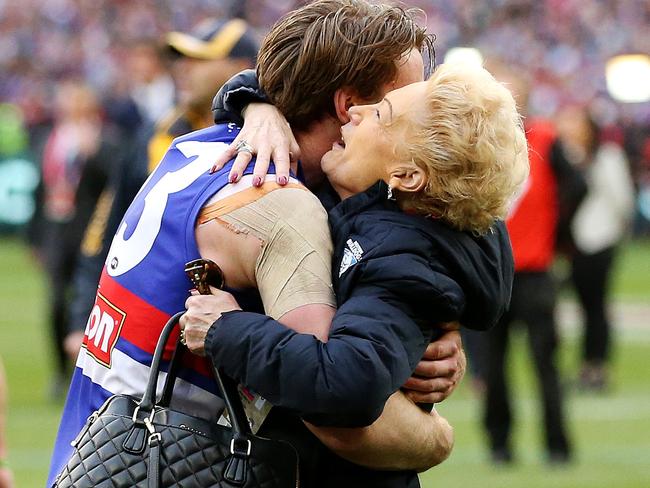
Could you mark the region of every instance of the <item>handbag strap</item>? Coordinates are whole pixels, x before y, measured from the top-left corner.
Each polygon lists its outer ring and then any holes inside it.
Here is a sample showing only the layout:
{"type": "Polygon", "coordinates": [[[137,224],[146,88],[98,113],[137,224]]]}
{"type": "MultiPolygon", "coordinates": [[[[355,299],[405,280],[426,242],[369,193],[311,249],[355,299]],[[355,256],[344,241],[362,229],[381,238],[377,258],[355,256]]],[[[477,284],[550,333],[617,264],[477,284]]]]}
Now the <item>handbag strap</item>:
{"type": "MultiPolygon", "coordinates": [[[[237,383],[212,364],[215,378],[229,415],[233,433],[230,448],[231,456],[224,472],[224,480],[239,486],[245,483],[249,457],[251,452],[251,442],[248,437],[252,435],[246,414],[237,387],[237,383]]],[[[152,413],[156,405],[156,391],[163,352],[171,334],[185,311],[181,311],[172,316],[162,329],[153,357],[146,389],[137,409],[152,413]]],[[[199,259],[186,264],[186,271],[191,280],[202,294],[210,294],[209,285],[221,288],[224,282],[223,275],[220,268],[212,261],[199,259]]],[[[148,488],[160,488],[160,474],[161,434],[154,431],[150,418],[143,421],[151,433],[149,437],[150,456],[148,470],[148,488]]],[[[183,351],[178,341],[169,368],[159,405],[169,405],[183,351]]]]}
{"type": "MultiPolygon", "coordinates": [[[[239,394],[236,382],[230,378],[219,368],[212,363],[212,367],[216,382],[222,394],[234,433],[233,441],[251,434],[250,426],[239,394]]],[[[210,286],[220,289],[224,288],[225,282],[224,273],[216,263],[208,259],[200,258],[186,263],[185,272],[197,291],[203,295],[210,295],[210,286]]]]}
{"type": "Polygon", "coordinates": [[[213,371],[218,386],[222,394],[225,405],[228,412],[231,425],[235,434],[242,437],[251,434],[250,426],[241,399],[236,382],[231,378],[224,374],[224,372],[213,364],[213,371]]]}
{"type": "MultiPolygon", "coordinates": [[[[163,391],[160,402],[156,402],[156,392],[161,362],[165,347],[173,330],[177,326],[178,322],[184,311],[181,311],[172,316],[162,329],[153,357],[148,382],[143,396],[139,404],[139,410],[150,413],[156,405],[168,406],[174,386],[178,368],[184,352],[184,347],[177,345],[168,369],[168,374],[163,391]]],[[[218,368],[213,365],[213,371],[217,385],[222,395],[230,420],[234,432],[239,438],[251,434],[249,423],[238,391],[237,384],[234,380],[227,376],[218,368]]]]}
{"type": "Polygon", "coordinates": [[[185,311],[181,311],[172,316],[165,325],[162,330],[153,356],[147,385],[143,396],[139,404],[139,409],[150,413],[155,405],[157,384],[159,375],[160,365],[165,347],[171,333],[178,323],[179,320],[185,311]]]}
{"type": "Polygon", "coordinates": [[[169,407],[171,400],[180,365],[186,349],[182,344],[179,339],[176,343],[172,358],[169,364],[166,378],[162,393],[160,400],[158,400],[157,405],[163,407],[169,407]]]}

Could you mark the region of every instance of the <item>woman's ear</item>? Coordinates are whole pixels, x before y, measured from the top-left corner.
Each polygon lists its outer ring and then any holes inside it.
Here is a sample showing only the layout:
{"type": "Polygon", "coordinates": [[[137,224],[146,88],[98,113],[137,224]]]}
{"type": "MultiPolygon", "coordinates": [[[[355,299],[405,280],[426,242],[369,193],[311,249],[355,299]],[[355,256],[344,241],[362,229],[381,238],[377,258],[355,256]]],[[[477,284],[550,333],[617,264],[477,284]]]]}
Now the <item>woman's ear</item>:
{"type": "Polygon", "coordinates": [[[415,193],[423,190],[427,183],[427,176],[424,170],[418,166],[415,162],[411,161],[397,166],[391,170],[388,184],[392,189],[407,193],[415,193]]]}

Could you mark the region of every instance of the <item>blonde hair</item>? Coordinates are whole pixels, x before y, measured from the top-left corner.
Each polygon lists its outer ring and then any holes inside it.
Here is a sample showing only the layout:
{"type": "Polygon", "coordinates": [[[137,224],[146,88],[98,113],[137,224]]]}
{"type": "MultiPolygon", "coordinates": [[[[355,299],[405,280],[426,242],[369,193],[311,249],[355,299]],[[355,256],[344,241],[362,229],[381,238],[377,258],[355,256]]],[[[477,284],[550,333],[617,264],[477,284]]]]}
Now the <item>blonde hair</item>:
{"type": "Polygon", "coordinates": [[[400,151],[406,151],[406,156],[427,172],[427,183],[425,188],[405,202],[408,207],[418,213],[430,214],[444,220],[457,229],[478,234],[485,234],[496,220],[505,218],[511,202],[527,177],[529,169],[526,138],[513,95],[485,69],[477,66],[444,64],[440,66],[427,82],[426,109],[394,121],[407,131],[400,151]]]}

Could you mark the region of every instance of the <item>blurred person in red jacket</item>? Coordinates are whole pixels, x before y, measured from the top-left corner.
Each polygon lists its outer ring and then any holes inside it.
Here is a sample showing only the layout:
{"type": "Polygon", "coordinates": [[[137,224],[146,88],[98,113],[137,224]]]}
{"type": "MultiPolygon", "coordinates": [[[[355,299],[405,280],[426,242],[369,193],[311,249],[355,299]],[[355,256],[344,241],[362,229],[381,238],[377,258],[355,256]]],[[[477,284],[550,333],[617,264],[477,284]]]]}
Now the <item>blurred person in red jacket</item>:
{"type": "Polygon", "coordinates": [[[609,286],[617,249],[626,235],[632,221],[634,209],[635,191],[628,160],[622,148],[617,143],[600,141],[600,128],[583,107],[570,107],[561,113],[559,121],[563,143],[573,164],[583,172],[587,183],[587,195],[578,208],[570,226],[574,251],[571,257],[571,278],[583,317],[582,363],[577,386],[584,390],[602,391],[607,387],[608,379],[607,363],[610,357],[612,325],[607,311],[609,286]]]}
{"type": "MultiPolygon", "coordinates": [[[[529,146],[530,174],[506,221],[514,254],[515,272],[510,310],[506,312],[499,323],[487,333],[487,345],[484,352],[486,393],[485,397],[484,424],[489,437],[492,460],[497,463],[509,463],[513,461],[511,434],[513,416],[506,376],[506,355],[510,330],[515,323],[521,322],[525,324],[541,395],[547,459],[552,463],[567,463],[572,456],[565,423],[564,405],[556,360],[558,338],[555,317],[556,294],[554,280],[550,269],[558,248],[566,246],[564,242],[571,216],[585,192],[584,182],[565,157],[552,124],[544,120],[527,119],[525,126],[529,146]]],[[[527,85],[522,76],[497,68],[494,76],[508,84],[515,95],[523,112],[526,106],[527,85]]]]}

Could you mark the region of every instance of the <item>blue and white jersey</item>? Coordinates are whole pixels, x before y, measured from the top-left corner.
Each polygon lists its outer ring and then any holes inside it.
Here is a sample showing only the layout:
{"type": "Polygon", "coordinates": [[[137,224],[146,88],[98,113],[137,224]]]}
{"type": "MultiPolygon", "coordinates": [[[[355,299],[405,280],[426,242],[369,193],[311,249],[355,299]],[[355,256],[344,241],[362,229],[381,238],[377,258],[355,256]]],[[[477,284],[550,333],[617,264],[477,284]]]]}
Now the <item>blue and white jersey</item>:
{"type": "MultiPolygon", "coordinates": [[[[153,353],[162,327],[173,314],[182,310],[192,285],[184,271],[184,263],[200,257],[195,237],[195,223],[202,208],[211,197],[227,184],[229,165],[213,175],[209,173],[216,158],[238,134],[239,128],[232,124],[222,124],[188,134],[175,140],[158,166],[145,183],[127,211],[113,240],[100,280],[94,306],[86,327],[83,346],[77,361],[54,449],[48,481],[49,487],[73,453],[70,444],[91,414],[114,394],[127,394],[140,398],[145,388],[153,353]]],[[[175,390],[174,406],[190,414],[206,417],[216,417],[224,408],[206,360],[187,353],[175,390]]],[[[169,359],[176,336],[170,340],[165,359],[169,359]]],[[[159,386],[164,382],[165,374],[161,374],[159,386]]],[[[253,172],[251,164],[246,173],[253,172]]],[[[243,302],[247,297],[238,296],[243,302]]]]}

